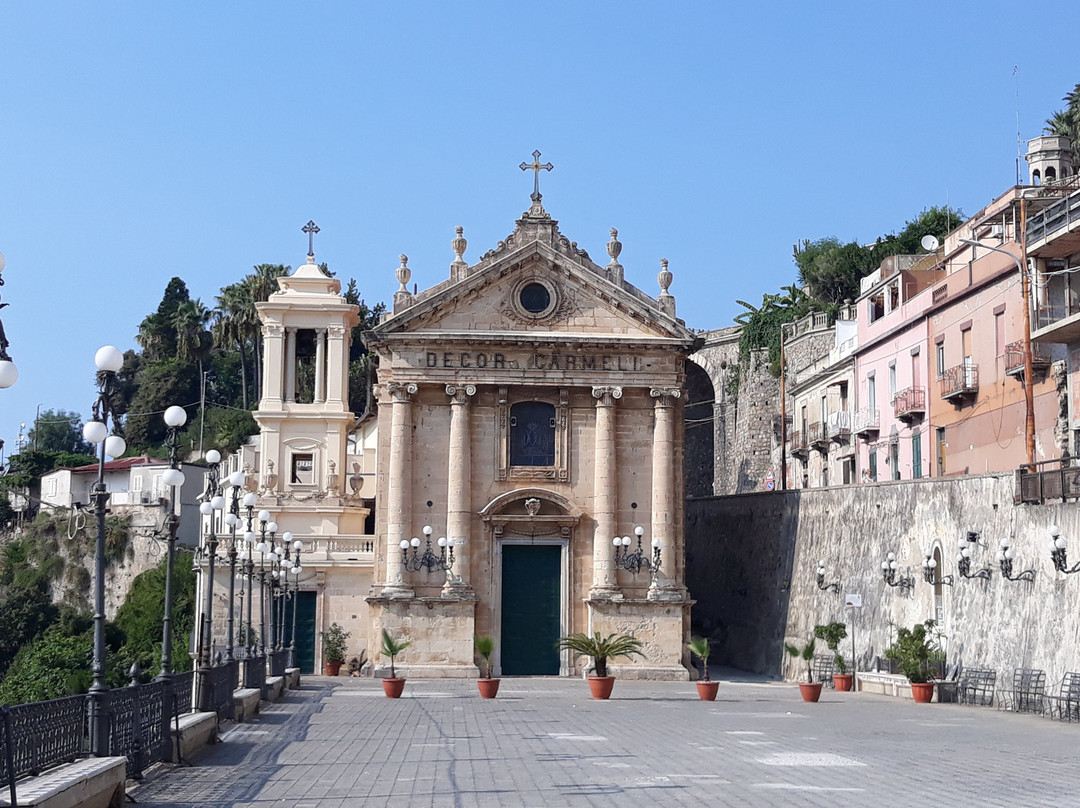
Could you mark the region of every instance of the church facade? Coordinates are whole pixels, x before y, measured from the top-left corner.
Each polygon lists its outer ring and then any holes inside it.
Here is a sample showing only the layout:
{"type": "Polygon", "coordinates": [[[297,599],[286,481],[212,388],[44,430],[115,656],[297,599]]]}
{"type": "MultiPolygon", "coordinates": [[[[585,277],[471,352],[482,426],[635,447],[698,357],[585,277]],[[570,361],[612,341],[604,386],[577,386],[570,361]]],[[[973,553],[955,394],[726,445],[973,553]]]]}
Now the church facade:
{"type": "MultiPolygon", "coordinates": [[[[472,265],[465,262],[466,240],[458,227],[448,279],[419,293],[409,292],[410,271],[403,255],[392,310],[363,340],[378,359],[377,424],[357,424],[346,407],[348,336],[356,314],[342,301],[338,281],[323,276],[310,257],[259,310],[266,342],[263,398],[256,416],[261,432],[257,454],[248,461],[257,471],[257,507],[271,510],[280,532],[289,531],[303,546],[300,601],[311,619],[301,627],[298,647],[335,621],[351,632],[350,656],[366,650],[376,676],[390,665],[377,654],[381,629],[412,644],[395,662],[403,676],[477,677],[474,637],[492,635],[496,675],[572,675],[586,662],[557,649],[557,638],[571,632],[631,633],[643,642],[644,657],[613,661],[617,676],[686,679],[691,599],[685,587],[683,509],[683,420],[685,363],[699,340],[676,316],[666,261],[661,262],[659,297],[653,298],[625,281],[616,230],[612,230],[605,267],[560,233],[537,192],[511,234],[472,265]]],[[[313,663],[322,664],[316,642],[313,663]]]]}

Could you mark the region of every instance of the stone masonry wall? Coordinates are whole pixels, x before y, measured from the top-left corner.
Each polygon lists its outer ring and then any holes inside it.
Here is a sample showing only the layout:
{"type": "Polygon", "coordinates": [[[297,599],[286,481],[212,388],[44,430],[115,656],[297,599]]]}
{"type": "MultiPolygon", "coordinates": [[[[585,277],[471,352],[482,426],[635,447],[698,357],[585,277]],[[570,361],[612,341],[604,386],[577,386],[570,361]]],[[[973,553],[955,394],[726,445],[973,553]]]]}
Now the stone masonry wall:
{"type": "MultiPolygon", "coordinates": [[[[1044,668],[1051,686],[1068,671],[1080,670],[1080,579],[1055,572],[1049,557],[1048,527],[1056,524],[1068,542],[1073,561],[1080,559],[1080,511],[1075,504],[1013,505],[1013,475],[994,474],[962,478],[922,480],[688,500],[687,507],[687,585],[696,603],[692,614],[693,631],[713,638],[715,662],[762,673],[792,675],[782,642],[805,642],[815,624],[839,620],[854,628],[858,667],[864,668],[891,643],[896,626],[910,626],[938,615],[950,666],[958,664],[997,669],[999,686],[1008,686],[1013,667],[1044,668]],[[973,550],[972,571],[988,566],[992,571],[989,581],[960,578],[955,567],[958,542],[969,529],[979,533],[979,543],[973,550]],[[938,573],[955,578],[935,603],[934,587],[922,579],[923,551],[940,545],[943,561],[938,573]],[[1000,538],[1008,535],[1015,551],[1014,573],[1035,569],[1033,584],[1003,579],[996,558],[1000,538]],[[889,551],[897,554],[900,575],[915,578],[913,590],[888,587],[882,580],[881,563],[889,551]],[[818,590],[815,571],[823,560],[827,583],[840,580],[840,593],[818,590]],[[846,593],[862,594],[864,606],[854,614],[843,605],[846,593]]],[[[851,656],[850,638],[843,643],[846,658],[851,656]]]]}

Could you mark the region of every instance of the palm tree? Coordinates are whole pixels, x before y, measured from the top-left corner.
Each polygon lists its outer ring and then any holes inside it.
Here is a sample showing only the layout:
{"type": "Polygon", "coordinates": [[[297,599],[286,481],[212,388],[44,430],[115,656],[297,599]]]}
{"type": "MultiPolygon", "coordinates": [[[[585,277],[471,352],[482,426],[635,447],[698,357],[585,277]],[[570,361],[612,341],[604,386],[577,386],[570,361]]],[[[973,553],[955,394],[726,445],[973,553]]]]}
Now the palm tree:
{"type": "Polygon", "coordinates": [[[221,289],[221,294],[217,296],[212,329],[213,338],[218,347],[227,350],[236,347],[240,355],[242,405],[245,410],[248,406],[247,352],[246,328],[244,321],[247,305],[247,288],[241,283],[234,283],[221,289]]]}
{"type": "Polygon", "coordinates": [[[560,649],[575,651],[575,659],[583,655],[591,657],[594,663],[596,677],[607,677],[607,662],[608,658],[629,657],[634,655],[643,656],[641,641],[630,635],[609,634],[605,639],[598,631],[593,636],[583,633],[575,633],[560,638],[558,644],[560,649]]]}
{"type": "Polygon", "coordinates": [[[1044,134],[1061,136],[1069,138],[1075,151],[1080,149],[1080,82],[1073,89],[1062,98],[1066,105],[1065,109],[1054,113],[1052,117],[1047,120],[1044,129],[1044,134]]]}
{"type": "Polygon", "coordinates": [[[254,365],[255,386],[254,395],[258,398],[261,394],[261,360],[262,352],[261,325],[255,304],[267,301],[270,295],[278,290],[277,278],[289,275],[290,267],[283,265],[261,264],[253,267],[255,272],[245,277],[242,283],[246,288],[248,295],[242,320],[243,325],[253,345],[254,351],[253,361],[254,365]]]}

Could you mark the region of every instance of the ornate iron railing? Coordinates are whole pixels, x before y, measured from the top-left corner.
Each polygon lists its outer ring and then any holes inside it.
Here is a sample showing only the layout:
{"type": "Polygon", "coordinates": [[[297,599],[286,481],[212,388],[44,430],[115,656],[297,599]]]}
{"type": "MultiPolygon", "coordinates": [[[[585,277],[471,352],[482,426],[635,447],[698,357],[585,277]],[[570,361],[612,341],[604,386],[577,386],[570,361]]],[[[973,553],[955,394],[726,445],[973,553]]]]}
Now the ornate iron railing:
{"type": "MultiPolygon", "coordinates": [[[[1024,341],[1017,341],[1007,344],[1005,351],[1005,372],[1010,375],[1021,374],[1024,368],[1024,341]]],[[[1031,342],[1032,363],[1033,369],[1044,369],[1050,365],[1051,361],[1048,347],[1041,343],[1031,342]]]]}
{"type": "Polygon", "coordinates": [[[963,396],[977,394],[979,387],[979,381],[978,366],[973,364],[962,364],[945,370],[939,378],[941,399],[959,398],[963,396]]]}
{"type": "Polygon", "coordinates": [[[1056,500],[1080,499],[1080,466],[1072,465],[1070,459],[1058,459],[1021,466],[1016,473],[1016,492],[1014,496],[1015,501],[1020,502],[1038,504],[1056,500]]]}
{"type": "Polygon", "coordinates": [[[127,777],[139,779],[146,767],[165,758],[168,753],[169,723],[169,711],[164,707],[166,683],[159,681],[141,685],[134,685],[109,691],[109,754],[127,757],[127,777]]]}
{"type": "Polygon", "coordinates": [[[199,671],[200,709],[209,712],[216,712],[220,721],[234,718],[233,693],[238,683],[240,661],[234,660],[199,671]]]}
{"type": "Polygon", "coordinates": [[[0,735],[0,785],[9,785],[25,775],[35,775],[47,769],[70,762],[87,754],[89,747],[87,733],[87,704],[85,696],[80,695],[47,701],[0,708],[3,725],[0,735]]]}
{"type": "Polygon", "coordinates": [[[275,677],[284,676],[285,674],[288,650],[279,650],[268,653],[269,665],[269,675],[275,677]]]}
{"type": "Polygon", "coordinates": [[[266,656],[252,656],[243,660],[243,687],[248,688],[257,688],[261,690],[265,690],[266,668],[266,656]]]}
{"type": "Polygon", "coordinates": [[[854,412],[854,430],[856,434],[865,434],[879,431],[879,414],[877,408],[869,408],[860,410],[854,412]]]}
{"type": "Polygon", "coordinates": [[[195,679],[195,670],[171,675],[170,679],[172,694],[172,702],[169,706],[173,717],[191,712],[193,708],[193,691],[195,679]]]}
{"type": "Polygon", "coordinates": [[[917,385],[898,392],[893,399],[894,417],[902,419],[912,418],[926,412],[926,389],[917,385]]]}

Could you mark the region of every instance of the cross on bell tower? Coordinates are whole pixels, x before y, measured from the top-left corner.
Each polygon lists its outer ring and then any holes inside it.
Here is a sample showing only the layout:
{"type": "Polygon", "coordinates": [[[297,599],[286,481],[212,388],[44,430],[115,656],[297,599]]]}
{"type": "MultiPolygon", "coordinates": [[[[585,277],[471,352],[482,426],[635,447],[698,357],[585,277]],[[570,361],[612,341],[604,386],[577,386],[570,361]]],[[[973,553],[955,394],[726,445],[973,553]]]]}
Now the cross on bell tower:
{"type": "Polygon", "coordinates": [[[315,224],[313,220],[309,220],[309,222],[302,228],[302,232],[306,233],[309,238],[309,249],[307,254],[310,258],[314,256],[313,247],[313,241],[314,235],[320,232],[320,228],[315,224]]]}
{"type": "Polygon", "coordinates": [[[538,149],[533,152],[534,161],[530,164],[523,161],[520,165],[520,169],[524,171],[532,169],[534,173],[534,190],[530,198],[535,202],[539,202],[542,197],[539,190],[539,174],[540,170],[545,170],[550,172],[554,167],[552,163],[540,164],[539,159],[541,153],[538,149]]]}

